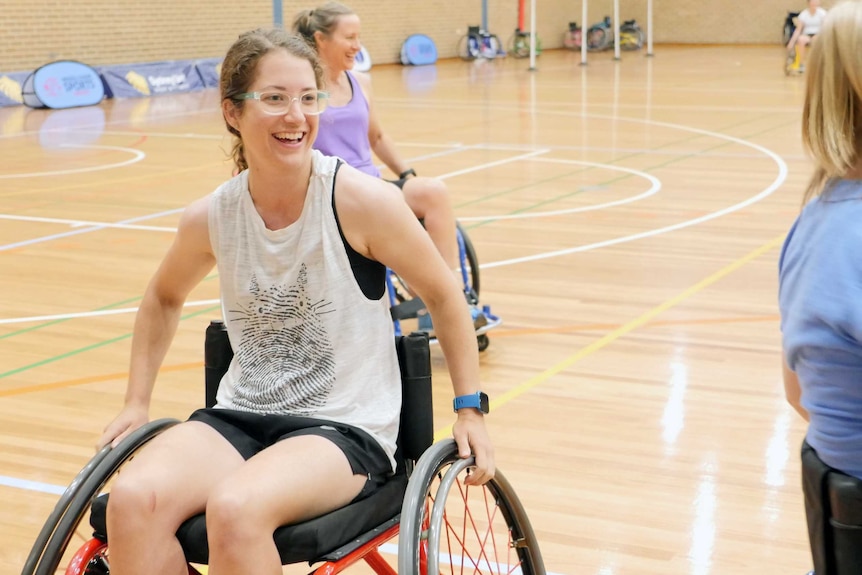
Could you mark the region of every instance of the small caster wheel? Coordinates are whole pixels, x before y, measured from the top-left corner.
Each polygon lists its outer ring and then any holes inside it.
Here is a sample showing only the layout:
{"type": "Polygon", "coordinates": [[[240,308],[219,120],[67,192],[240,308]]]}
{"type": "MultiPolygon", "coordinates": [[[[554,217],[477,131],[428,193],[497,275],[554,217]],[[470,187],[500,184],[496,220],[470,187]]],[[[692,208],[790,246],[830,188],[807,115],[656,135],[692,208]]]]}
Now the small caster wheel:
{"type": "Polygon", "coordinates": [[[489,337],[485,333],[477,336],[478,351],[485,351],[488,347],[490,343],[489,337]]]}

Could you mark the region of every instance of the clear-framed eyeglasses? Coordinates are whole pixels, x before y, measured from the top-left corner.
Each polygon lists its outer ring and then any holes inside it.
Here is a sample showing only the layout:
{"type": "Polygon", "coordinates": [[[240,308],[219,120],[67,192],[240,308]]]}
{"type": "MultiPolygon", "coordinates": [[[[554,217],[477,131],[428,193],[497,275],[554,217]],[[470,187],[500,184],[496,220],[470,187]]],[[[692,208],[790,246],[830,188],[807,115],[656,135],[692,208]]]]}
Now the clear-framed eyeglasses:
{"type": "Polygon", "coordinates": [[[328,92],[316,90],[302,93],[298,96],[292,96],[283,92],[273,91],[244,93],[237,95],[235,99],[248,100],[255,100],[259,102],[264,113],[272,115],[288,114],[291,105],[295,100],[304,115],[318,115],[325,110],[328,97],[328,92]]]}

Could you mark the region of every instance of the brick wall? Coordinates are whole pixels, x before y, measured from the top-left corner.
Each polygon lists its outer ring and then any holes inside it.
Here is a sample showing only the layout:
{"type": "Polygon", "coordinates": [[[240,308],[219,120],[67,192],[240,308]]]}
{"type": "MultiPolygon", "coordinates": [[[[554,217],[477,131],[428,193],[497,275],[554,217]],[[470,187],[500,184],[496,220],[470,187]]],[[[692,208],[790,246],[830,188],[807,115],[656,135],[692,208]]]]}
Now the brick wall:
{"type": "MultiPolygon", "coordinates": [[[[238,33],[246,29],[272,24],[272,0],[2,0],[0,7],[0,71],[30,70],[54,59],[74,59],[96,65],[221,56],[238,33]]],[[[736,43],[769,44],[780,42],[782,21],[787,11],[804,9],[805,0],[654,0],[654,38],[656,43],[736,43]]],[[[411,33],[425,33],[434,39],[441,57],[454,57],[458,39],[468,25],[481,23],[481,0],[352,0],[347,3],[363,18],[363,42],[375,63],[396,62],[403,39],[411,33]]],[[[560,47],[568,21],[581,21],[581,3],[570,0],[538,0],[537,30],[545,48],[560,47]]],[[[488,0],[489,27],[506,43],[517,24],[517,0],[488,0]]],[[[622,19],[635,18],[646,27],[646,0],[620,0],[622,19]]],[[[613,13],[613,0],[589,0],[589,24],[613,13]]],[[[283,0],[284,25],[289,26],[297,10],[315,4],[283,0]]],[[[824,0],[827,9],[836,0],[824,0]]]]}

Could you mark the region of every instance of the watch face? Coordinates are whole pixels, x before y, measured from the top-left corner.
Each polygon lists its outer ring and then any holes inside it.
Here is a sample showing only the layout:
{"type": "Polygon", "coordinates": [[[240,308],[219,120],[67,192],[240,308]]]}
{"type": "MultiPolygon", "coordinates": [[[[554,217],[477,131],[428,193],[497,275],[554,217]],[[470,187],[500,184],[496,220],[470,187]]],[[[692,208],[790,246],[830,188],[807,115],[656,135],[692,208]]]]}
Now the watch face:
{"type": "Polygon", "coordinates": [[[483,392],[479,392],[480,407],[479,408],[481,412],[486,414],[489,413],[489,399],[487,394],[483,392]]]}

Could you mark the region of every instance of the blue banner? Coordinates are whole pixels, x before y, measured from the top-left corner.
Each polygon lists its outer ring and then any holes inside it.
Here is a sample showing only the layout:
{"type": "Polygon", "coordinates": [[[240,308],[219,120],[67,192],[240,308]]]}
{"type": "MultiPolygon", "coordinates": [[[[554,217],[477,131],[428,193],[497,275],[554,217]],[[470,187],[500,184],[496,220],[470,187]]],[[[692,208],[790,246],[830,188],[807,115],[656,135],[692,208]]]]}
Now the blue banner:
{"type": "Polygon", "coordinates": [[[30,74],[30,72],[16,72],[6,73],[0,72],[0,107],[20,105],[23,104],[22,87],[25,80],[30,74]]]}
{"type": "Polygon", "coordinates": [[[56,109],[96,105],[104,98],[105,92],[101,77],[94,69],[87,65],[79,62],[68,61],[56,61],[42,66],[26,79],[22,91],[25,104],[31,107],[38,108],[46,107],[56,109]]]}
{"type": "Polygon", "coordinates": [[[195,63],[198,72],[204,84],[208,88],[219,87],[222,58],[199,59],[195,63]]]}
{"type": "Polygon", "coordinates": [[[109,66],[99,69],[112,96],[116,98],[142,97],[181,92],[190,92],[204,89],[205,85],[193,61],[167,61],[161,62],[109,66]]]}

